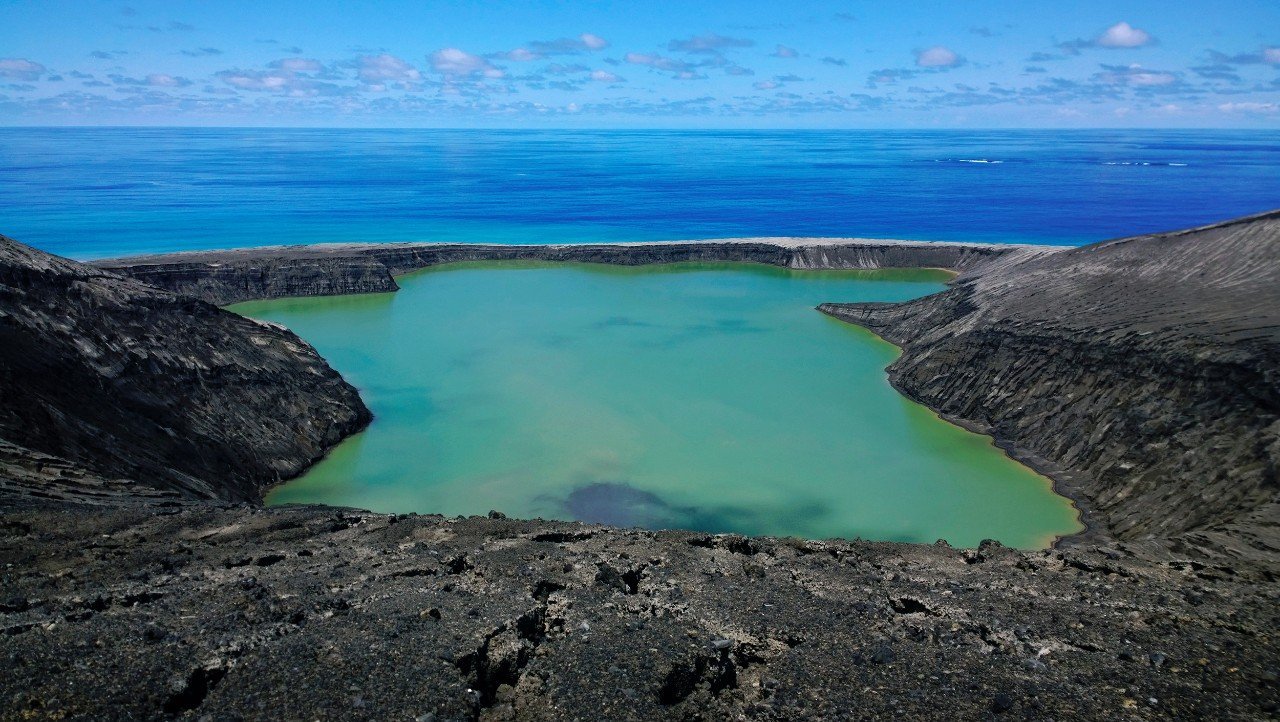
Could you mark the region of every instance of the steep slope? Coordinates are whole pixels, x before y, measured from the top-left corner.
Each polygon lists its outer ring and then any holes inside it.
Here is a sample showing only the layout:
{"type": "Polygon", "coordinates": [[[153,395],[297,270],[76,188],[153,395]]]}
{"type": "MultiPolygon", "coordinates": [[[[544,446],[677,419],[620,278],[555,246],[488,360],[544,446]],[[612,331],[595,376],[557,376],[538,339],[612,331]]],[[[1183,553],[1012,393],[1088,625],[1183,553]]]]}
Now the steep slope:
{"type": "Polygon", "coordinates": [[[1280,211],[1201,228],[1122,239],[978,269],[941,294],[902,304],[824,304],[823,312],[870,328],[903,347],[903,356],[890,367],[891,379],[902,391],[951,417],[979,425],[1059,473],[1066,488],[1079,493],[1095,520],[1120,539],[1168,539],[1174,549],[1239,555],[1280,552],[1280,508],[1277,504],[1277,470],[1280,466],[1280,211]]]}
{"type": "Polygon", "coordinates": [[[11,478],[39,479],[48,465],[38,460],[40,453],[58,457],[60,463],[110,479],[127,479],[190,497],[258,501],[264,486],[298,473],[338,441],[362,427],[371,416],[355,392],[311,347],[287,330],[246,319],[198,300],[162,291],[118,275],[46,254],[0,235],[0,439],[9,443],[0,463],[34,471],[6,474],[11,478]]]}

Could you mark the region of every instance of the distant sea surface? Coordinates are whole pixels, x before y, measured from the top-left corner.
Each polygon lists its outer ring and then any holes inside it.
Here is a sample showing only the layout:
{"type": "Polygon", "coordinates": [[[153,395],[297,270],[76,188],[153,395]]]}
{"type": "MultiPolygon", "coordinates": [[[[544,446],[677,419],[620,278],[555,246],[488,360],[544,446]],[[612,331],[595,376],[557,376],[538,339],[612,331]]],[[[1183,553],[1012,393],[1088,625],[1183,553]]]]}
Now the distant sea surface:
{"type": "Polygon", "coordinates": [[[872,237],[1076,245],[1119,236],[1185,227],[1280,207],[1280,135],[1262,131],[583,131],[67,128],[2,128],[0,132],[0,232],[54,253],[84,259],[151,252],[321,242],[448,241],[502,243],[566,243],[782,235],[872,237]]]}

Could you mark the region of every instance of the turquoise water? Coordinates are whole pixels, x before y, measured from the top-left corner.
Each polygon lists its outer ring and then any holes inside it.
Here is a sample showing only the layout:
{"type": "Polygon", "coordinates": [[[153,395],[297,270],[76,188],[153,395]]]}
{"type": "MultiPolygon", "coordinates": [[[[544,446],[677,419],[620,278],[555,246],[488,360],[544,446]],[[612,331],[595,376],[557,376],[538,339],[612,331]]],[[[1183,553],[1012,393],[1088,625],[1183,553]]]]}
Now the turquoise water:
{"type": "Polygon", "coordinates": [[[238,313],[285,324],[306,339],[359,388],[376,416],[368,430],[343,443],[307,474],[274,490],[268,503],[314,502],[392,512],[482,514],[494,508],[512,516],[574,519],[637,526],[823,538],[848,537],[973,545],[986,537],[1019,547],[1039,547],[1080,528],[1072,505],[1052,492],[1048,481],[1008,458],[987,439],[950,425],[889,387],[885,370],[898,351],[866,331],[828,318],[812,308],[822,301],[903,300],[941,290],[947,275],[938,271],[798,271],[746,264],[685,264],[631,268],[605,266],[480,263],[437,267],[405,276],[396,294],[275,300],[236,305],[238,313]]]}

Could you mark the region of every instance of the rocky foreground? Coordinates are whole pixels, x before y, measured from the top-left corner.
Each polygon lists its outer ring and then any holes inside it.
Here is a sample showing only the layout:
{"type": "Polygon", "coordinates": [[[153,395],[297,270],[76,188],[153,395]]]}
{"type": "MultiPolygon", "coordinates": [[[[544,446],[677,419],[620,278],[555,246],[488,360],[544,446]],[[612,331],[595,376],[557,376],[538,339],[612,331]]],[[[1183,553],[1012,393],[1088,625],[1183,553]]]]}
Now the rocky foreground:
{"type": "Polygon", "coordinates": [[[341,246],[185,254],[84,266],[0,239],[0,715],[4,719],[795,719],[1016,717],[1037,719],[1274,718],[1280,703],[1280,546],[1277,542],[1280,441],[1280,212],[1190,231],[1114,241],[1073,250],[807,239],[573,247],[341,246]],[[242,319],[210,305],[255,297],[394,290],[394,274],[435,263],[478,257],[638,263],[742,259],[798,267],[936,266],[962,272],[949,291],[905,304],[825,304],[822,311],[873,329],[905,348],[890,374],[897,387],[959,422],[990,431],[1012,454],[1049,472],[1081,504],[1091,530],[1051,551],[1023,553],[988,543],[975,550],[887,543],[758,539],[489,518],[400,517],[337,509],[256,507],[263,487],[300,469],[368,419],[360,399],[304,342],[283,329],[242,319]]]}
{"type": "Polygon", "coordinates": [[[1280,598],[1275,569],[1179,559],[1154,563],[1123,547],[1021,553],[990,544],[976,550],[888,543],[809,542],[622,530],[563,523],[477,518],[399,517],[311,507],[260,509],[184,504],[173,507],[15,511],[0,518],[5,595],[0,604],[4,649],[0,696],[6,718],[499,720],[520,719],[973,719],[999,716],[1036,719],[1265,718],[1280,704],[1280,653],[1275,644],[1280,598]]]}

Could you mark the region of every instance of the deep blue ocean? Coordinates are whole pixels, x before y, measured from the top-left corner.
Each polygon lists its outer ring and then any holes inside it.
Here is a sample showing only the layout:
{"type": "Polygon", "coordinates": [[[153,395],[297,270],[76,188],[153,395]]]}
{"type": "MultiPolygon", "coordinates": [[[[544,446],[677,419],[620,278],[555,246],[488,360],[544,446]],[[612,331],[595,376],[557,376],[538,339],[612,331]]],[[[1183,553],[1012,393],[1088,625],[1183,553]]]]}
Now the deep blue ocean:
{"type": "Polygon", "coordinates": [[[938,240],[1080,244],[1117,236],[1184,227],[1280,207],[1280,135],[1263,131],[578,131],[70,128],[0,128],[0,232],[46,250],[79,259],[174,250],[338,241],[442,241],[524,243],[648,240],[777,235],[881,237],[938,240]]]}

